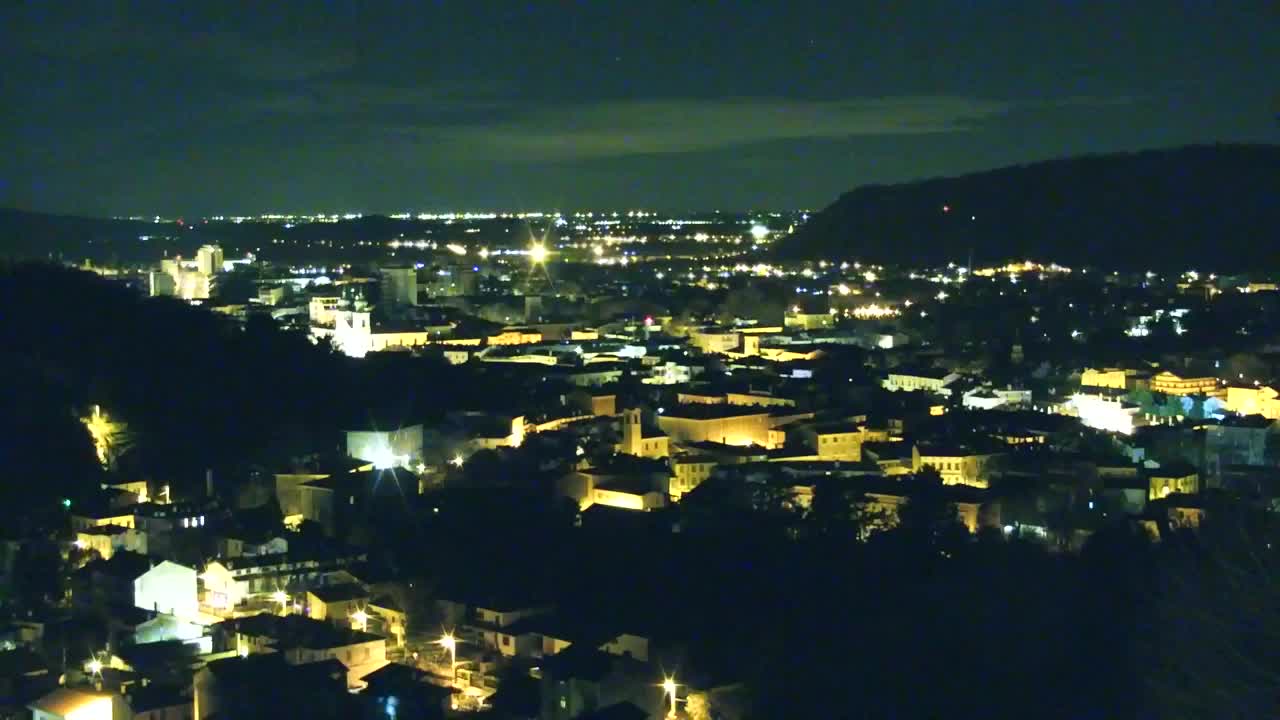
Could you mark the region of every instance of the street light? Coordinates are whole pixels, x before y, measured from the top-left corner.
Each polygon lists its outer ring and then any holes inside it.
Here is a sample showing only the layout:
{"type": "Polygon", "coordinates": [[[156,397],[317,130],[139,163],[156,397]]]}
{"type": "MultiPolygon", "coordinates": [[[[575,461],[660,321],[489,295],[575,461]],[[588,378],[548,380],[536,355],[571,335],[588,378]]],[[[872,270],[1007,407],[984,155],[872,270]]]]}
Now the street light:
{"type": "Polygon", "coordinates": [[[280,614],[283,615],[287,614],[288,605],[290,604],[288,594],[282,589],[278,589],[272,594],[272,598],[280,607],[280,614]]]}
{"type": "Polygon", "coordinates": [[[536,265],[545,263],[548,257],[548,251],[545,245],[541,243],[532,243],[528,250],[528,255],[532,263],[536,265]]]}
{"type": "Polygon", "coordinates": [[[462,454],[458,453],[452,458],[451,463],[456,467],[461,467],[465,464],[465,459],[462,454]]]}
{"type": "Polygon", "coordinates": [[[86,668],[91,676],[101,676],[103,668],[103,662],[95,656],[87,663],[86,668]]]}
{"type": "Polygon", "coordinates": [[[449,651],[451,659],[451,680],[456,687],[456,658],[457,640],[452,633],[446,633],[437,641],[437,644],[449,651]]]}
{"type": "Polygon", "coordinates": [[[354,625],[359,625],[358,629],[362,632],[366,632],[369,618],[368,614],[363,610],[357,610],[351,615],[354,625]]]}
{"type": "Polygon", "coordinates": [[[673,677],[669,676],[664,678],[661,687],[669,699],[669,711],[667,715],[668,718],[675,718],[676,714],[677,690],[678,686],[673,677]]]}

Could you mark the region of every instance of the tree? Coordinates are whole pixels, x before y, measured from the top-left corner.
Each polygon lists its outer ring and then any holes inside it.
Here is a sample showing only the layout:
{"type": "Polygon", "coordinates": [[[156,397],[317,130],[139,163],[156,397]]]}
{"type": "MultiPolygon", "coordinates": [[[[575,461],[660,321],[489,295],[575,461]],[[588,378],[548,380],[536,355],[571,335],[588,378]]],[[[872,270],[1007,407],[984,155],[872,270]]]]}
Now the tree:
{"type": "Polygon", "coordinates": [[[847,481],[839,479],[825,479],[815,484],[812,500],[804,519],[807,531],[813,536],[831,540],[854,541],[866,539],[870,533],[887,525],[884,513],[873,510],[865,495],[849,485],[847,481]]]}
{"type": "Polygon", "coordinates": [[[1155,716],[1175,718],[1221,717],[1226,718],[1276,717],[1280,704],[1280,657],[1274,650],[1280,642],[1280,624],[1274,609],[1280,605],[1280,526],[1264,512],[1242,505],[1226,504],[1211,509],[1197,537],[1184,538],[1179,542],[1162,542],[1156,567],[1157,583],[1150,623],[1166,631],[1143,633],[1138,664],[1151,667],[1145,675],[1146,701],[1155,716]]]}
{"type": "Polygon", "coordinates": [[[939,472],[931,466],[924,466],[912,479],[903,481],[908,485],[908,498],[898,511],[898,525],[895,531],[899,536],[921,549],[947,552],[956,545],[958,540],[967,536],[967,531],[958,518],[957,508],[949,499],[939,472]]]}

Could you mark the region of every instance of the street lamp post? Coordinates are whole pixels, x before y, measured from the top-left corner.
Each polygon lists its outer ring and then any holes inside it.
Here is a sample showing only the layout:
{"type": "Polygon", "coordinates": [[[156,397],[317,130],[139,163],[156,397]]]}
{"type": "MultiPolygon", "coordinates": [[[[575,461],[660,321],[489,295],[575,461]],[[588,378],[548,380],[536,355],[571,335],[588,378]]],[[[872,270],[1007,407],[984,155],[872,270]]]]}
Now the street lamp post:
{"type": "Polygon", "coordinates": [[[666,718],[676,718],[677,689],[678,687],[674,677],[665,677],[661,685],[665,695],[669,698],[669,711],[666,718]]]}
{"type": "Polygon", "coordinates": [[[277,589],[272,595],[273,601],[279,605],[279,611],[282,616],[287,614],[288,607],[290,603],[290,599],[287,593],[282,589],[277,589]]]}
{"type": "Polygon", "coordinates": [[[451,681],[455,687],[457,683],[456,670],[457,663],[456,658],[457,640],[452,633],[446,633],[436,642],[442,647],[449,651],[451,659],[451,681]]]}

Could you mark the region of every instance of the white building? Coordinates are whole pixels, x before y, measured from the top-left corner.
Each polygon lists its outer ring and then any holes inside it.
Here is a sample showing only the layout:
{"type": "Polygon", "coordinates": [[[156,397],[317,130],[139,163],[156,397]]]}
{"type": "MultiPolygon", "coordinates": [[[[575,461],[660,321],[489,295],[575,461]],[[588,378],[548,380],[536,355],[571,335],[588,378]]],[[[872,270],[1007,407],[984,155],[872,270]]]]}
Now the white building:
{"type": "Polygon", "coordinates": [[[1067,404],[1070,411],[1077,415],[1087,427],[1124,434],[1132,434],[1134,429],[1145,424],[1145,420],[1141,414],[1139,406],[1098,395],[1076,393],[1067,404]]]}
{"type": "Polygon", "coordinates": [[[422,457],[424,440],[423,425],[417,424],[392,430],[380,431],[346,431],[347,454],[353,458],[373,463],[375,467],[387,468],[405,465],[422,457]]]}
{"type": "Polygon", "coordinates": [[[197,616],[198,604],[197,574],[195,570],[166,560],[154,566],[134,580],[134,601],[136,606],[143,609],[172,615],[178,618],[193,618],[197,616]]]}
{"type": "Polygon", "coordinates": [[[210,276],[214,275],[223,271],[224,261],[224,256],[223,251],[219,246],[213,245],[204,245],[198,249],[196,257],[196,270],[200,273],[210,276]]]}
{"type": "Polygon", "coordinates": [[[899,369],[890,372],[882,384],[885,389],[892,391],[923,391],[946,395],[950,392],[946,387],[960,378],[959,374],[939,369],[899,369]]]}

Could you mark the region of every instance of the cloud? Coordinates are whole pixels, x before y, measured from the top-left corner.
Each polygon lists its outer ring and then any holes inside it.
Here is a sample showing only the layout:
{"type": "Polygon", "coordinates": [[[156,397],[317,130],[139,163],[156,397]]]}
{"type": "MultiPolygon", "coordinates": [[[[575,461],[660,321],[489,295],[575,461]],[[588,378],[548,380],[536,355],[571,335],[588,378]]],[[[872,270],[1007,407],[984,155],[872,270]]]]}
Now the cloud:
{"type": "Polygon", "coordinates": [[[812,101],[776,98],[745,98],[714,100],[665,100],[619,101],[549,108],[534,108],[488,124],[417,130],[472,149],[493,151],[507,158],[533,161],[568,160],[705,151],[775,141],[962,132],[1013,110],[1011,103],[954,96],[911,96],[827,101],[812,101]]]}

